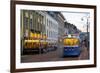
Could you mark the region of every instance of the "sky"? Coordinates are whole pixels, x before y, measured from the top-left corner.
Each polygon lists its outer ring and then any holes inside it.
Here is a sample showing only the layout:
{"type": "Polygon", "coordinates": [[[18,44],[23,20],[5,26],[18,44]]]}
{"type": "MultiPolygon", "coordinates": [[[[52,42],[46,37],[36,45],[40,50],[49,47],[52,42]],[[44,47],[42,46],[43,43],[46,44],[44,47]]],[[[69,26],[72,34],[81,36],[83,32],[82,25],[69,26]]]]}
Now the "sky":
{"type": "Polygon", "coordinates": [[[75,12],[76,13],[72,12],[61,12],[65,18],[67,22],[74,24],[77,28],[83,32],[84,32],[88,31],[86,30],[87,26],[86,28],[87,22],[87,14],[89,17],[89,13],[83,13],[77,12],[79,13],[75,12]],[[83,20],[82,21],[82,19],[83,19],[83,20]]]}

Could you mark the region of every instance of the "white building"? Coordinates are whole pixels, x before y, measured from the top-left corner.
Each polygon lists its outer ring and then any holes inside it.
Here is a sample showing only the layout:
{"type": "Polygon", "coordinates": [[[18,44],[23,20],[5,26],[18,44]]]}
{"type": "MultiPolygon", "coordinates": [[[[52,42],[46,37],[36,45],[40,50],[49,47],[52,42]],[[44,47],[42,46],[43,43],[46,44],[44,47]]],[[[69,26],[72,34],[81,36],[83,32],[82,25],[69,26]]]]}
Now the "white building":
{"type": "Polygon", "coordinates": [[[48,38],[47,39],[50,43],[54,43],[58,42],[58,22],[51,16],[47,13],[46,14],[46,34],[48,38]]]}

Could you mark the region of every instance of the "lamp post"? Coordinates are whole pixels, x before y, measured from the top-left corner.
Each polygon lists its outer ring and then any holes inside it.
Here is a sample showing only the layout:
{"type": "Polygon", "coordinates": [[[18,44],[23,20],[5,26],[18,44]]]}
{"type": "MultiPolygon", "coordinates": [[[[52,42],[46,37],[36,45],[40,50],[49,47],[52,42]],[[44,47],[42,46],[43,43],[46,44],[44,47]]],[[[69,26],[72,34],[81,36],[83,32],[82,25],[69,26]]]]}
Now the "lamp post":
{"type": "Polygon", "coordinates": [[[81,20],[84,21],[85,21],[86,27],[86,33],[87,31],[86,40],[86,47],[89,48],[89,30],[88,32],[89,28],[89,23],[90,25],[89,21],[90,15],[88,14],[85,15],[87,16],[83,16],[81,20]]]}
{"type": "Polygon", "coordinates": [[[90,16],[88,14],[87,16],[83,16],[81,19],[82,21],[86,21],[84,23],[86,24],[87,30],[87,34],[88,32],[89,24],[89,20],[90,16]]]}

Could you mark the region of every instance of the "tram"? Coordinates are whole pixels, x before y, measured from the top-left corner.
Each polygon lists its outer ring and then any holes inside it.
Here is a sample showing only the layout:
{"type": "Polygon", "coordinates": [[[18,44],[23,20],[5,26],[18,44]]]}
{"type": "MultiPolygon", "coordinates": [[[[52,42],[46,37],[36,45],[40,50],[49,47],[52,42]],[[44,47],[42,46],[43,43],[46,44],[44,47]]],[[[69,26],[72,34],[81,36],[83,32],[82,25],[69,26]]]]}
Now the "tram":
{"type": "Polygon", "coordinates": [[[64,37],[63,42],[64,46],[63,53],[64,58],[66,56],[71,56],[69,57],[74,56],[79,56],[80,54],[80,41],[77,35],[68,35],[64,37]]]}

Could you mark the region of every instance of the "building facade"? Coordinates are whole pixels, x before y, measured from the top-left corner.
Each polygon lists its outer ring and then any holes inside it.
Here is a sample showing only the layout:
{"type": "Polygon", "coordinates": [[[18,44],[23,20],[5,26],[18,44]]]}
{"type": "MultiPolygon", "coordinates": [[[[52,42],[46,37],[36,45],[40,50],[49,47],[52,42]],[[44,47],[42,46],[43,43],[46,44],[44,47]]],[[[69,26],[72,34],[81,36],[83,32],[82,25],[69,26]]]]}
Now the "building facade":
{"type": "Polygon", "coordinates": [[[58,23],[50,14],[46,13],[46,34],[48,38],[48,41],[52,43],[57,43],[58,41],[58,23]]]}
{"type": "MultiPolygon", "coordinates": [[[[29,40],[31,39],[32,40],[36,39],[41,41],[45,41],[49,43],[50,44],[54,45],[58,45],[59,41],[58,43],[59,39],[59,35],[60,37],[62,36],[64,31],[63,30],[64,26],[64,22],[62,21],[64,21],[62,17],[61,16],[60,12],[54,12],[50,11],[54,14],[51,15],[49,12],[49,11],[44,11],[30,10],[21,10],[21,45],[25,44],[23,43],[25,39],[29,39],[29,40]],[[36,38],[38,37],[37,35],[34,39],[33,37],[36,35],[34,34],[39,34],[41,37],[41,35],[45,35],[46,37],[46,39],[45,40],[40,38],[36,38]]],[[[23,45],[22,47],[22,52],[23,50],[23,45]]]]}
{"type": "Polygon", "coordinates": [[[22,34],[21,32],[22,39],[24,37],[30,37],[30,31],[33,33],[45,34],[46,29],[45,26],[45,16],[43,12],[39,11],[23,10],[21,12],[21,30],[22,34]]]}
{"type": "Polygon", "coordinates": [[[67,34],[77,34],[81,32],[75,25],[67,22],[66,21],[64,26],[65,28],[65,33],[64,31],[65,36],[67,34]]]}

